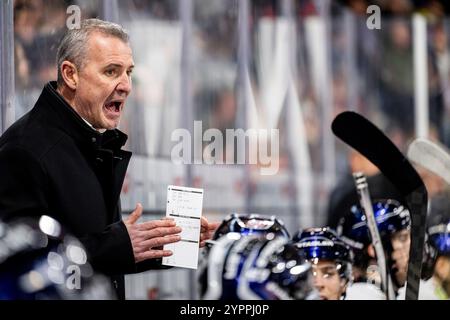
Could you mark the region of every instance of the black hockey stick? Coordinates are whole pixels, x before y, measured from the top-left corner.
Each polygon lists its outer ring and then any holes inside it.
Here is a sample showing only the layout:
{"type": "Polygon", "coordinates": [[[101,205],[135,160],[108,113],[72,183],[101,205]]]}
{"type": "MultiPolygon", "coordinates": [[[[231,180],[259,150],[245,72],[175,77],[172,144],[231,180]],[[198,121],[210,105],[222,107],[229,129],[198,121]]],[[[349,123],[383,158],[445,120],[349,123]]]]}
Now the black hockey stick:
{"type": "Polygon", "coordinates": [[[347,144],[355,149],[363,155],[374,164],[399,191],[405,198],[411,214],[412,225],[411,226],[411,244],[409,253],[409,257],[407,277],[406,300],[417,300],[419,291],[426,222],[428,197],[426,188],[422,180],[416,171],[405,157],[392,142],[372,123],[362,116],[354,112],[343,112],[336,117],[332,124],[332,130],[335,135],[347,144]]]}

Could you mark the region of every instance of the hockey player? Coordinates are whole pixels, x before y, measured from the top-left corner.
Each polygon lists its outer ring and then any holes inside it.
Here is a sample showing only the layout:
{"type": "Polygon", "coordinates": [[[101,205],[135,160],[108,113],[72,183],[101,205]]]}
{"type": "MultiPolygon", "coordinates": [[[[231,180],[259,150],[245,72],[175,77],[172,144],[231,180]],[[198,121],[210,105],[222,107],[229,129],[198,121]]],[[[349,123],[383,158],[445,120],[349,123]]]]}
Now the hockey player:
{"type": "MultiPolygon", "coordinates": [[[[228,249],[234,246],[235,239],[250,237],[249,241],[255,237],[263,237],[270,234],[274,237],[279,237],[289,240],[290,236],[282,221],[273,216],[267,216],[256,214],[242,214],[234,213],[227,216],[222,222],[214,233],[211,240],[207,241],[206,246],[201,255],[199,267],[199,272],[200,296],[209,299],[238,299],[236,295],[236,289],[231,289],[226,286],[235,287],[236,285],[235,281],[238,277],[236,273],[230,276],[230,270],[227,274],[227,277],[232,279],[223,279],[221,273],[228,249]],[[226,287],[222,291],[222,286],[226,287]]],[[[241,239],[241,245],[247,240],[241,239]]],[[[236,268],[233,272],[238,272],[236,268]]]]}
{"type": "MultiPolygon", "coordinates": [[[[450,219],[444,223],[432,226],[427,231],[426,256],[426,262],[423,268],[424,274],[424,280],[421,280],[419,294],[419,300],[450,300],[450,219]]],[[[398,300],[405,300],[405,286],[399,290],[398,300]]]]}
{"type": "MultiPolygon", "coordinates": [[[[378,228],[385,253],[391,280],[395,294],[405,284],[408,264],[410,241],[410,215],[408,209],[395,200],[391,199],[377,200],[373,202],[373,209],[378,228]]],[[[379,291],[377,292],[365,285],[355,285],[358,283],[369,283],[380,285],[381,280],[376,263],[375,251],[371,243],[371,239],[367,225],[365,215],[359,206],[355,205],[352,208],[350,213],[341,219],[337,231],[344,241],[350,245],[354,251],[355,255],[355,263],[354,267],[357,271],[355,275],[354,293],[349,290],[350,295],[358,300],[358,296],[364,296],[363,291],[368,294],[371,292],[375,295],[370,299],[383,299],[384,297],[379,291]]]]}
{"type": "Polygon", "coordinates": [[[344,299],[346,290],[352,279],[352,254],[351,250],[337,235],[331,228],[310,228],[296,234],[293,239],[299,249],[303,250],[305,255],[312,264],[312,268],[314,277],[314,284],[319,293],[321,299],[328,300],[337,300],[344,299]]]}
{"type": "Polygon", "coordinates": [[[430,227],[427,232],[428,256],[431,262],[433,273],[430,279],[428,279],[422,287],[419,293],[419,299],[424,300],[446,300],[450,299],[450,220],[448,220],[443,223],[430,227]]]}
{"type": "MultiPolygon", "coordinates": [[[[428,229],[426,234],[425,257],[425,262],[422,268],[422,280],[420,285],[419,296],[419,300],[448,300],[450,297],[450,204],[448,192],[441,192],[432,197],[430,204],[430,211],[427,220],[428,229]]],[[[405,286],[400,291],[398,299],[404,299],[405,293],[405,286]]]]}
{"type": "Polygon", "coordinates": [[[200,299],[217,300],[309,300],[317,298],[317,292],[314,288],[312,278],[311,265],[293,243],[284,237],[270,233],[266,235],[257,234],[249,235],[244,235],[234,232],[230,232],[217,239],[211,249],[207,258],[208,262],[208,268],[202,269],[200,273],[207,273],[209,276],[200,276],[200,287],[205,288],[200,294],[200,299]]]}

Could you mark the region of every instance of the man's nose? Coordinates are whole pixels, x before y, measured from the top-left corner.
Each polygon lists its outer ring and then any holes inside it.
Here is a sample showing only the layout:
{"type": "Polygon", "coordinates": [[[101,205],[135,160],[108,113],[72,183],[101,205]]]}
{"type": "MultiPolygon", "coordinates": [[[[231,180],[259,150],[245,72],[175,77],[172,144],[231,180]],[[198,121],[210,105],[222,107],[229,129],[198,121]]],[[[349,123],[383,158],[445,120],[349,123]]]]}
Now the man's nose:
{"type": "Polygon", "coordinates": [[[128,96],[132,89],[131,76],[125,73],[119,80],[119,82],[116,87],[116,89],[121,95],[125,95],[128,96]]]}
{"type": "Polygon", "coordinates": [[[323,280],[321,276],[316,274],[313,277],[313,285],[319,290],[324,286],[323,284],[323,280]]]}
{"type": "Polygon", "coordinates": [[[396,240],[392,240],[394,241],[391,241],[393,250],[400,250],[406,248],[406,244],[401,241],[396,240]]]}

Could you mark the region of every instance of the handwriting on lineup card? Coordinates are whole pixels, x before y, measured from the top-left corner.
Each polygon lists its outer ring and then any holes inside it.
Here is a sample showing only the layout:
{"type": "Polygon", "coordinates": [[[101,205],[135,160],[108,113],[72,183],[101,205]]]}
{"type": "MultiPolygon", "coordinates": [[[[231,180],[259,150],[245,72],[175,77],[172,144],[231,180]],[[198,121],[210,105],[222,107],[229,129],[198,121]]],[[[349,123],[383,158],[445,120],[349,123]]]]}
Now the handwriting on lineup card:
{"type": "Polygon", "coordinates": [[[203,197],[203,189],[175,186],[169,185],[167,192],[167,199],[166,216],[174,219],[177,225],[182,228],[181,236],[181,240],[176,243],[165,245],[164,249],[173,251],[173,256],[163,258],[162,263],[164,265],[196,269],[198,265],[198,258],[200,234],[203,197]]]}

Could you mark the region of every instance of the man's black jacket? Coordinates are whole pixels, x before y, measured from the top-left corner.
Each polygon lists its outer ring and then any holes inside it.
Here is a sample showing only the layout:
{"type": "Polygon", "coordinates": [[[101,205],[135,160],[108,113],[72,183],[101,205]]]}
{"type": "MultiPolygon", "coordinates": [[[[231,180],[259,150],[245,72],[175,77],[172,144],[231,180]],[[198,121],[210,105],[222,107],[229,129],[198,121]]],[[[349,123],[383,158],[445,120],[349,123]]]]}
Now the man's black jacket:
{"type": "Polygon", "coordinates": [[[89,260],[95,270],[111,277],[119,298],[124,298],[123,274],[138,272],[147,269],[160,267],[160,259],[135,265],[131,242],[125,226],[121,219],[119,203],[119,196],[131,153],[120,149],[126,142],[127,136],[119,130],[108,130],[102,134],[90,127],[56,91],[56,83],[52,82],[46,85],[33,109],[9,128],[0,138],[0,219],[8,220],[24,216],[39,216],[45,214],[53,217],[84,244],[88,252],[89,260]]]}

